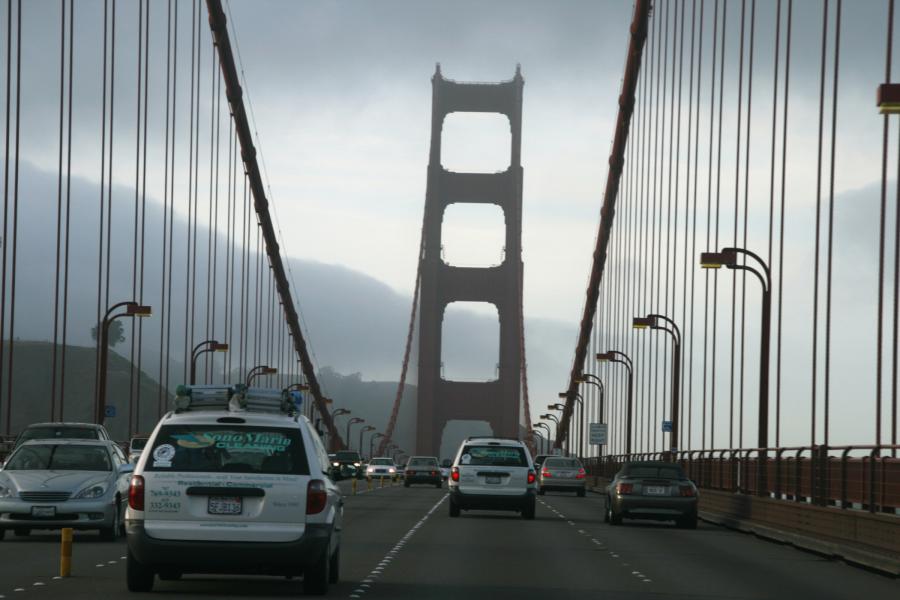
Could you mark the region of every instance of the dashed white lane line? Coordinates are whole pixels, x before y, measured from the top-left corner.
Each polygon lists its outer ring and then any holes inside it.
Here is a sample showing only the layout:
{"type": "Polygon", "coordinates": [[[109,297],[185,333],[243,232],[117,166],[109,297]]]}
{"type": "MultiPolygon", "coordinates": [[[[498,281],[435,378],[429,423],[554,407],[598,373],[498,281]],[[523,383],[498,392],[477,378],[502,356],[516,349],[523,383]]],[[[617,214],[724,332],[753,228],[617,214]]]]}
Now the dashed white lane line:
{"type": "Polygon", "coordinates": [[[391,548],[353,592],[349,596],[349,598],[357,599],[362,597],[366,593],[382,574],[385,568],[390,565],[394,557],[405,545],[416,532],[424,525],[427,520],[447,498],[446,493],[414,526],[391,548]]]}

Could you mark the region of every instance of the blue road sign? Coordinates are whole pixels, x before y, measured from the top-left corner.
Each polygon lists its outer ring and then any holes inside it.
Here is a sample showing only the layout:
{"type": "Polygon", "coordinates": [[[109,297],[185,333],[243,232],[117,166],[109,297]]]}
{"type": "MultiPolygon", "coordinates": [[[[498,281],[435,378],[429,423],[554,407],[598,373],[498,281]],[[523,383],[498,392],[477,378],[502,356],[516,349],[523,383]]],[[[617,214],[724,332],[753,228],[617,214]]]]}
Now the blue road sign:
{"type": "Polygon", "coordinates": [[[673,425],[671,421],[663,420],[665,421],[662,421],[661,431],[664,433],[671,433],[673,425]]]}
{"type": "Polygon", "coordinates": [[[105,408],[105,416],[108,417],[116,417],[116,407],[113,405],[106,405],[105,408]]]}

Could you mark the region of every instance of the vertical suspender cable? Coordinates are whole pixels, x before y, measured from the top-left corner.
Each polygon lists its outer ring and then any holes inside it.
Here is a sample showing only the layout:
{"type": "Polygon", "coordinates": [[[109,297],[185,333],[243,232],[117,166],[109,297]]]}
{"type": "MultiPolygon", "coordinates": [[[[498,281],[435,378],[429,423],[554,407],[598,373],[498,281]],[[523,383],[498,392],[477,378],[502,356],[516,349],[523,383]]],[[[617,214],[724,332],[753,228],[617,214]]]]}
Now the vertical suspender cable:
{"type": "MultiPolygon", "coordinates": [[[[9,436],[11,424],[14,372],[14,357],[16,290],[16,282],[18,239],[19,172],[21,107],[21,82],[22,18],[21,14],[22,8],[21,0],[17,1],[16,67],[16,102],[14,150],[15,154],[14,164],[12,244],[10,273],[9,330],[9,347],[7,361],[7,399],[6,432],[9,436]]],[[[4,248],[8,241],[4,240],[4,248]]]]}
{"type": "Polygon", "coordinates": [[[69,0],[69,38],[68,85],[66,171],[66,220],[64,232],[64,245],[62,319],[62,335],[60,363],[60,376],[58,420],[65,421],[64,413],[68,320],[69,260],[71,213],[71,170],[72,148],[73,82],[74,67],[73,63],[74,51],[74,24],[75,16],[73,4],[74,0],[69,0]]]}
{"type": "Polygon", "coordinates": [[[63,209],[63,169],[64,137],[65,76],[66,18],[65,0],[60,0],[60,58],[59,81],[59,126],[58,151],[56,249],[54,292],[53,336],[51,351],[51,368],[50,421],[54,420],[56,411],[57,373],[58,348],[59,338],[60,282],[63,209]]]}

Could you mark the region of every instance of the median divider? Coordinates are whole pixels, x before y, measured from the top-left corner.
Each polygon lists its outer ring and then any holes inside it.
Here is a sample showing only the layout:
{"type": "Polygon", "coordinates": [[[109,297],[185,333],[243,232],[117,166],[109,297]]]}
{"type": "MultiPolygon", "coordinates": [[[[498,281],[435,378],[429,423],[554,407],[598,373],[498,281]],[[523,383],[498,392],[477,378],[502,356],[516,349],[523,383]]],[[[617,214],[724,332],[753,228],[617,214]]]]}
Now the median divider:
{"type": "Polygon", "coordinates": [[[62,528],[61,533],[60,560],[60,577],[71,577],[71,572],[72,547],[73,539],[73,528],[62,528]]]}

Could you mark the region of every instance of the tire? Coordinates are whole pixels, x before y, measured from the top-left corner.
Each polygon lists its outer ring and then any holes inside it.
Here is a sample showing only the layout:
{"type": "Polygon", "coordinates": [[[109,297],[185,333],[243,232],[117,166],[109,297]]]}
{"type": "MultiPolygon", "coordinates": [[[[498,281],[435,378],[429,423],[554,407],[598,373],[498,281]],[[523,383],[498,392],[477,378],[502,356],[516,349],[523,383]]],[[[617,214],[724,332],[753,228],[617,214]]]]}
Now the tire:
{"type": "Polygon", "coordinates": [[[603,519],[604,524],[605,523],[609,523],[610,520],[609,515],[609,502],[608,499],[604,508],[603,519]]]}
{"type": "Polygon", "coordinates": [[[582,488],[582,489],[577,490],[577,497],[582,498],[586,496],[586,490],[582,488]]]}
{"type": "Polygon", "coordinates": [[[14,535],[17,537],[27,537],[30,535],[31,529],[29,528],[23,528],[19,527],[21,528],[14,528],[14,535]]]}
{"type": "Polygon", "coordinates": [[[328,583],[332,584],[338,584],[340,577],[340,545],[338,545],[330,559],[328,583]]]}
{"type": "Polygon", "coordinates": [[[437,489],[441,489],[443,485],[443,483],[441,482],[439,482],[435,484],[435,486],[437,489]]]}
{"type": "Polygon", "coordinates": [[[527,520],[534,520],[535,516],[536,508],[536,503],[533,501],[527,505],[523,508],[522,513],[522,517],[527,520]]]}
{"type": "Polygon", "coordinates": [[[4,538],[6,533],[6,530],[4,529],[0,529],[0,540],[1,542],[4,538]]]}
{"type": "Polygon", "coordinates": [[[182,573],[178,571],[162,571],[157,575],[161,581],[179,581],[182,577],[182,573]]]}
{"type": "Polygon", "coordinates": [[[304,570],[303,579],[303,590],[305,595],[327,595],[330,578],[331,557],[329,555],[330,542],[313,565],[311,565],[304,570]]]}
{"type": "Polygon", "coordinates": [[[460,516],[460,509],[459,505],[455,502],[451,500],[449,503],[449,516],[452,518],[456,518],[460,516]]]}
{"type": "Polygon", "coordinates": [[[100,539],[104,541],[115,541],[117,538],[121,530],[120,519],[120,510],[118,501],[115,506],[114,516],[112,525],[109,527],[102,527],[99,531],[100,539]]]}
{"type": "Polygon", "coordinates": [[[622,517],[613,510],[611,501],[607,498],[607,503],[606,514],[604,520],[611,525],[616,526],[622,525],[622,517]]]}
{"type": "Polygon", "coordinates": [[[126,570],[126,577],[127,589],[131,592],[148,592],[152,591],[154,580],[154,574],[153,570],[137,561],[129,550],[127,555],[126,570]]]}

